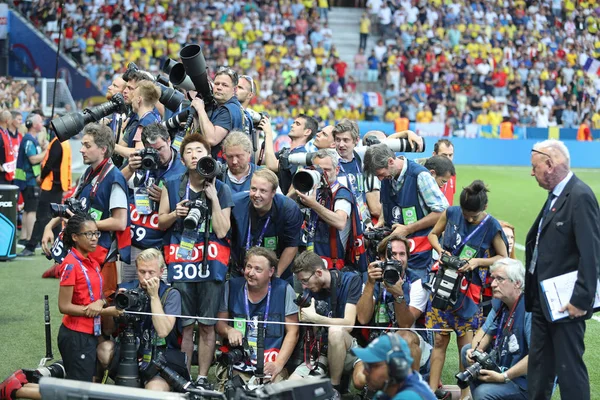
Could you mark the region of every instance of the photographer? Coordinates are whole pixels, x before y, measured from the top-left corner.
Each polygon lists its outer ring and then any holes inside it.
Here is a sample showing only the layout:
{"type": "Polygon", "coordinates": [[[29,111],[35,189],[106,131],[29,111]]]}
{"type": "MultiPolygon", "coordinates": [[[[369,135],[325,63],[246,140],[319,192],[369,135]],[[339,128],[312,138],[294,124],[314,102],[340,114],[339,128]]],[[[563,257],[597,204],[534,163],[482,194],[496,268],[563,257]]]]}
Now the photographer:
{"type": "Polygon", "coordinates": [[[232,131],[227,136],[223,142],[223,155],[227,165],[227,170],[221,180],[231,189],[232,193],[246,192],[250,190],[250,183],[254,172],[261,168],[251,162],[253,146],[250,138],[244,133],[240,131],[232,131]]]}
{"type": "MultiPolygon", "coordinates": [[[[133,188],[131,195],[130,213],[132,234],[131,260],[135,260],[142,250],[151,248],[162,249],[164,232],[158,227],[158,207],[161,197],[162,189],[167,180],[184,174],[186,170],[177,151],[171,147],[171,139],[166,128],[156,122],[143,128],[141,139],[145,149],[130,155],[128,165],[121,171],[133,188]]],[[[122,280],[127,281],[135,278],[135,268],[124,268],[122,280]]]]}
{"type": "Polygon", "coordinates": [[[377,177],[381,182],[380,197],[382,205],[382,213],[375,227],[391,227],[394,233],[407,238],[411,244],[411,254],[408,272],[411,280],[424,279],[430,270],[432,255],[432,248],[428,240],[427,236],[440,217],[442,212],[447,208],[448,203],[431,174],[423,167],[414,162],[403,157],[396,157],[393,151],[384,144],[378,144],[369,147],[365,155],[364,164],[365,172],[377,177]]]}
{"type": "MultiPolygon", "coordinates": [[[[256,371],[256,364],[258,352],[257,341],[258,320],[293,324],[298,322],[298,307],[294,302],[296,296],[292,287],[285,281],[275,276],[278,261],[274,252],[262,247],[252,247],[246,254],[244,276],[231,279],[224,285],[224,295],[219,310],[218,318],[240,320],[239,322],[229,323],[222,320],[217,323],[216,329],[221,337],[227,338],[230,349],[243,346],[245,340],[248,344],[249,354],[245,354],[248,359],[240,360],[232,366],[247,382],[256,371]]],[[[266,323],[264,327],[264,373],[271,382],[275,383],[289,377],[285,367],[297,343],[299,329],[297,325],[270,324],[266,323]]],[[[223,385],[227,378],[227,371],[219,372],[217,367],[217,376],[221,378],[223,385]]],[[[234,362],[229,356],[229,362],[234,362]]]]}
{"type": "MultiPolygon", "coordinates": [[[[474,350],[488,354],[493,351],[496,357],[492,360],[502,372],[491,370],[484,367],[473,378],[463,372],[462,376],[469,376],[469,383],[473,400],[500,398],[510,400],[527,399],[527,378],[528,356],[530,345],[531,321],[531,313],[525,311],[523,292],[524,288],[525,272],[523,264],[518,260],[504,258],[495,262],[490,268],[494,301],[494,305],[487,317],[484,325],[475,334],[470,344],[463,347],[461,357],[463,365],[470,366],[478,360],[474,356],[474,350]]],[[[473,366],[468,368],[473,371],[473,366]]]]}
{"type": "Polygon", "coordinates": [[[237,93],[236,93],[238,100],[241,104],[244,109],[248,108],[252,100],[256,95],[256,86],[254,81],[252,77],[248,75],[240,75],[237,87],[237,93]]]}
{"type": "Polygon", "coordinates": [[[239,193],[233,196],[234,206],[232,212],[232,233],[231,237],[232,249],[231,265],[233,266],[232,273],[237,274],[243,271],[245,253],[253,246],[263,247],[275,252],[279,259],[275,276],[291,281],[291,271],[289,267],[292,263],[298,251],[298,247],[301,242],[301,228],[304,221],[302,214],[297,204],[287,197],[277,193],[278,183],[277,175],[268,169],[260,169],[252,176],[249,192],[239,193]]]}
{"type": "MultiPolygon", "coordinates": [[[[380,260],[370,264],[361,297],[357,304],[357,321],[363,325],[407,328],[414,328],[416,322],[426,310],[429,299],[429,293],[423,288],[421,279],[412,282],[406,274],[408,264],[410,245],[407,239],[397,235],[393,234],[381,241],[378,247],[378,255],[380,260]]],[[[431,347],[420,333],[424,331],[404,330],[397,333],[406,341],[410,349],[413,360],[412,370],[418,371],[426,365],[430,355],[431,347]]],[[[364,373],[364,364],[356,363],[353,374],[355,387],[360,388],[365,386],[364,373]]],[[[370,339],[384,331],[375,330],[370,333],[370,339]]]]}
{"type": "Polygon", "coordinates": [[[315,137],[318,130],[318,122],[313,118],[303,114],[299,114],[290,127],[288,134],[291,141],[289,151],[285,151],[278,160],[276,156],[273,145],[274,137],[270,118],[264,117],[257,127],[265,133],[264,141],[265,149],[265,165],[272,171],[278,174],[281,189],[283,194],[287,195],[290,189],[293,175],[298,171],[298,166],[288,163],[287,156],[298,153],[307,153],[306,144],[315,137]]]}
{"type": "MultiPolygon", "coordinates": [[[[452,329],[457,335],[458,350],[472,341],[473,331],[479,328],[482,317],[481,304],[489,279],[489,268],[495,261],[508,256],[506,240],[499,222],[485,211],[488,203],[487,189],[482,181],[476,180],[462,191],[460,198],[460,207],[456,206],[449,207],[442,215],[428,237],[432,246],[440,255],[440,261],[437,273],[447,283],[439,286],[447,288],[438,291],[432,284],[433,298],[425,320],[428,329],[452,329]],[[447,293],[448,282],[452,282],[452,294],[445,296],[439,308],[436,299],[447,293]],[[438,240],[443,236],[442,243],[438,240]]],[[[431,359],[430,387],[436,391],[441,376],[450,335],[446,332],[440,332],[435,334],[435,344],[431,359]]]]}
{"type": "Polygon", "coordinates": [[[443,191],[443,189],[452,178],[456,175],[454,166],[452,162],[449,158],[442,156],[432,156],[425,161],[424,166],[429,171],[436,181],[441,191],[443,191]]]}
{"type": "MultiPolygon", "coordinates": [[[[356,342],[350,334],[352,328],[347,328],[355,325],[356,319],[356,306],[361,294],[361,281],[360,276],[352,272],[342,272],[335,270],[328,270],[323,261],[317,254],[311,251],[305,251],[295,259],[293,269],[296,280],[300,282],[302,286],[312,297],[309,306],[300,309],[300,321],[322,325],[333,325],[327,329],[327,337],[323,339],[323,346],[327,346],[327,357],[321,356],[315,360],[319,362],[313,367],[309,366],[310,360],[306,360],[295,370],[290,379],[299,379],[309,376],[312,370],[319,368],[321,363],[323,368],[329,365],[329,374],[331,381],[339,399],[340,383],[343,372],[350,372],[356,359],[348,350],[356,346],[356,342]]],[[[305,343],[305,351],[310,351],[306,347],[309,343],[305,343]]]]}
{"type": "MultiPolygon", "coordinates": [[[[146,249],[139,254],[135,261],[138,279],[120,284],[118,288],[118,294],[127,294],[132,290],[139,291],[137,297],[142,305],[137,307],[135,311],[147,312],[154,314],[141,316],[129,315],[119,319],[107,318],[103,319],[103,333],[110,336],[116,329],[115,322],[119,323],[124,318],[141,318],[134,323],[135,329],[134,333],[139,343],[137,350],[138,360],[142,360],[140,364],[140,374],[145,388],[150,390],[165,391],[170,391],[169,384],[150,366],[150,362],[161,353],[165,356],[168,366],[188,380],[189,376],[184,353],[180,351],[177,335],[179,330],[177,319],[173,315],[181,315],[181,295],[176,289],[170,287],[160,279],[166,266],[161,251],[154,249],[146,249]]],[[[118,366],[123,343],[108,340],[101,343],[97,349],[98,359],[102,367],[109,370],[109,375],[114,380],[118,370],[118,366]]],[[[131,311],[125,307],[124,312],[131,311]]]]}
{"type": "MultiPolygon", "coordinates": [[[[127,184],[121,172],[115,167],[110,158],[115,146],[114,137],[110,129],[106,126],[94,123],[84,126],[81,151],[84,164],[89,165],[80,180],[79,185],[72,198],[78,200],[79,206],[96,220],[101,235],[99,239],[97,248],[91,255],[103,269],[103,274],[107,274],[112,271],[105,271],[105,264],[116,260],[116,252],[111,251],[113,242],[116,236],[116,248],[123,262],[129,263],[131,238],[128,213],[129,203],[127,191],[127,184]]],[[[46,255],[51,256],[59,263],[63,255],[63,244],[60,237],[52,247],[54,236],[52,230],[60,224],[62,217],[56,216],[46,225],[42,239],[42,248],[46,255]]],[[[113,288],[117,281],[105,281],[107,289],[113,288]]]]}
{"type": "MultiPolygon", "coordinates": [[[[230,244],[227,236],[230,229],[230,216],[233,205],[230,188],[215,178],[207,179],[197,169],[198,160],[210,154],[210,147],[205,136],[198,133],[185,135],[180,147],[183,161],[187,170],[184,175],[170,179],[162,190],[158,219],[159,229],[168,230],[164,239],[169,282],[180,291],[182,298],[182,314],[191,316],[215,318],[217,314],[230,257],[230,244]]],[[[208,370],[212,362],[215,346],[214,320],[200,320],[198,342],[199,368],[197,384],[204,387],[207,383],[208,370]]],[[[182,350],[188,355],[188,368],[190,367],[193,348],[193,335],[195,319],[183,320],[183,333],[182,350]]]]}
{"type": "Polygon", "coordinates": [[[198,97],[194,98],[191,104],[197,113],[195,121],[199,127],[199,131],[206,137],[211,148],[212,157],[217,160],[223,161],[222,150],[222,142],[231,131],[236,130],[250,133],[252,129],[252,122],[243,110],[241,105],[236,96],[236,89],[238,85],[238,76],[236,72],[228,67],[220,67],[216,72],[213,84],[213,95],[218,107],[213,110],[209,110],[210,116],[207,113],[204,101],[198,97]]]}
{"type": "Polygon", "coordinates": [[[307,249],[313,251],[324,259],[328,269],[341,269],[345,266],[351,266],[358,272],[363,272],[367,270],[366,258],[362,244],[362,229],[355,199],[350,190],[339,183],[337,178],[340,168],[338,163],[339,157],[337,153],[330,149],[317,151],[313,159],[314,166],[322,169],[327,185],[318,182],[309,193],[302,193],[294,188],[290,189],[289,197],[298,198],[303,205],[311,209],[310,215],[307,225],[307,249]]]}
{"type": "Polygon", "coordinates": [[[98,338],[101,334],[101,316],[116,316],[121,314],[115,307],[103,308],[107,305],[103,293],[103,282],[100,272],[100,265],[91,255],[96,249],[100,235],[96,222],[90,214],[75,214],[68,220],[63,239],[68,253],[60,267],[60,289],[58,299],[59,310],[64,315],[58,336],[58,346],[63,360],[66,373],[69,379],[92,382],[96,369],[96,348],[98,344],[98,338]]]}
{"type": "Polygon", "coordinates": [[[406,342],[399,334],[389,333],[374,340],[365,348],[355,348],[351,351],[358,357],[364,367],[365,379],[369,389],[377,392],[374,398],[378,399],[407,400],[435,400],[435,396],[428,387],[418,372],[411,370],[411,364],[414,364],[410,351],[406,342]]]}

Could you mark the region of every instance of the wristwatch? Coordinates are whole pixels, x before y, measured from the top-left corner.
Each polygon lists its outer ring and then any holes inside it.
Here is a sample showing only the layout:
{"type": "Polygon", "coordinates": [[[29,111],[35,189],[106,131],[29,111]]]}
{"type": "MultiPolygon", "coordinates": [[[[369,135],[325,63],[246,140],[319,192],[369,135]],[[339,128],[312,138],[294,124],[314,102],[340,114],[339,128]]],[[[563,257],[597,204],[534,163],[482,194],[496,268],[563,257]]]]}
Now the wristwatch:
{"type": "Polygon", "coordinates": [[[509,383],[511,381],[507,374],[506,370],[505,372],[502,373],[502,375],[504,378],[504,383],[509,383]]]}
{"type": "Polygon", "coordinates": [[[398,304],[401,304],[405,299],[404,295],[400,295],[396,297],[395,300],[398,304]]]}

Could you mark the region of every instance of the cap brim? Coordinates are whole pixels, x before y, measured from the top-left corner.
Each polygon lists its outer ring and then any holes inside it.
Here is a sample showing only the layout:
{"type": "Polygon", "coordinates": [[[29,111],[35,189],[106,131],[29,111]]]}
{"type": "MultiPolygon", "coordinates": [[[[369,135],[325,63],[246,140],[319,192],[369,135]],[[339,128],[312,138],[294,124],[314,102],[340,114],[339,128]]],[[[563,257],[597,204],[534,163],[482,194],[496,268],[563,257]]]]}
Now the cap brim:
{"type": "Polygon", "coordinates": [[[356,356],[361,360],[366,363],[375,363],[383,361],[386,359],[379,356],[378,356],[368,348],[355,348],[351,350],[354,354],[356,356]]]}

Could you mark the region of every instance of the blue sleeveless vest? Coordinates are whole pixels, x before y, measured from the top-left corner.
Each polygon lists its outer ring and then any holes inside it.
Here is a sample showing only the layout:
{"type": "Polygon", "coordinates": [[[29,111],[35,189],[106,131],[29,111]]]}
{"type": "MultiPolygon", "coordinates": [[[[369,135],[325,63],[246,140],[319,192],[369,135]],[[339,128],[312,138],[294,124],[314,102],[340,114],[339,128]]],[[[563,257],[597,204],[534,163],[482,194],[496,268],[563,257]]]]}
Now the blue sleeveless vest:
{"type": "Polygon", "coordinates": [[[367,264],[364,246],[362,226],[355,199],[349,189],[340,184],[332,197],[326,200],[325,207],[333,211],[336,199],[343,199],[349,201],[352,206],[352,211],[349,217],[351,230],[348,237],[345,251],[341,240],[340,231],[324,222],[315,212],[311,212],[308,226],[316,224],[314,239],[314,252],[327,262],[327,268],[340,270],[346,266],[353,266],[356,271],[360,273],[367,271],[367,264]],[[335,237],[335,248],[331,238],[335,237]]]}
{"type": "MultiPolygon", "coordinates": [[[[244,132],[251,132],[252,122],[247,116],[237,98],[238,97],[233,96],[232,98],[222,105],[222,107],[226,107],[228,110],[231,118],[232,124],[232,130],[238,130],[244,132]]],[[[225,162],[222,152],[222,142],[212,147],[211,152],[212,157],[217,160],[221,162],[225,162]]]]}
{"type": "MultiPolygon", "coordinates": [[[[37,139],[32,135],[30,133],[26,133],[23,137],[22,141],[19,147],[16,164],[16,169],[15,173],[14,184],[18,186],[21,191],[22,191],[26,188],[28,179],[36,176],[33,170],[33,167],[29,161],[27,156],[25,153],[27,142],[31,141],[37,148],[39,145],[37,139]]],[[[39,163],[38,166],[39,169],[39,163]]]]}
{"type": "MultiPolygon", "coordinates": [[[[158,228],[158,212],[154,211],[148,215],[140,215],[135,206],[133,190],[130,190],[130,197],[131,201],[130,206],[131,230],[131,239],[132,245],[142,249],[153,248],[162,249],[164,232],[158,228]]],[[[174,150],[175,156],[172,162],[171,168],[163,172],[159,175],[157,170],[149,171],[148,177],[155,178],[155,184],[159,185],[174,177],[179,176],[185,173],[186,168],[181,161],[178,151],[174,150]]]]}
{"type": "MultiPolygon", "coordinates": [[[[183,230],[183,219],[179,218],[167,232],[163,238],[165,260],[168,267],[168,282],[177,282],[218,281],[224,281],[227,273],[230,256],[230,244],[228,238],[219,239],[211,228],[208,250],[208,267],[205,274],[201,267],[204,259],[204,232],[200,232],[196,241],[192,260],[179,259],[177,255],[183,230]]],[[[175,210],[176,204],[185,198],[185,190],[181,194],[180,189],[188,179],[187,173],[180,176],[176,176],[166,182],[169,198],[170,209],[175,210]]],[[[215,185],[218,193],[223,183],[216,180],[215,185]]]]}
{"type": "Polygon", "coordinates": [[[232,194],[243,192],[247,192],[250,190],[252,174],[262,167],[260,167],[253,163],[250,163],[250,172],[248,177],[243,183],[239,184],[232,181],[227,173],[225,173],[222,180],[224,184],[228,185],[230,187],[232,194]]]}
{"type": "MultiPolygon", "coordinates": [[[[501,311],[502,315],[498,321],[498,328],[496,335],[500,338],[498,342],[502,348],[498,350],[499,354],[499,366],[508,369],[513,366],[523,358],[528,355],[529,349],[526,338],[525,323],[525,317],[527,313],[525,310],[525,303],[524,296],[522,295],[514,311],[514,320],[512,328],[508,334],[509,338],[505,341],[503,335],[503,329],[509,317],[510,311],[506,306],[502,306],[501,311]],[[508,344],[513,334],[519,347],[514,353],[510,353],[508,344]]],[[[527,376],[521,376],[512,380],[523,389],[527,389],[527,376]]]]}
{"type": "MultiPolygon", "coordinates": [[[[387,179],[381,182],[380,196],[382,205],[382,210],[386,226],[391,227],[394,223],[404,224],[404,218],[409,216],[416,217],[417,222],[426,216],[424,210],[420,207],[419,196],[420,197],[417,179],[418,175],[423,172],[429,173],[424,167],[410,160],[405,160],[407,163],[407,169],[404,176],[404,182],[399,192],[395,193],[393,187],[394,183],[387,179]]],[[[426,281],[426,275],[430,271],[432,256],[432,247],[427,237],[432,228],[423,229],[412,234],[407,237],[411,246],[407,272],[410,276],[411,280],[415,281],[419,279],[426,281]]]]}
{"type": "MultiPolygon", "coordinates": [[[[329,317],[332,318],[344,318],[347,299],[351,281],[354,279],[361,279],[360,275],[359,275],[354,272],[342,272],[338,271],[338,276],[337,280],[339,281],[336,294],[337,294],[337,305],[336,310],[331,310],[329,317]]],[[[314,300],[321,300],[326,301],[331,309],[331,298],[330,291],[321,291],[318,293],[313,293],[314,300]]],[[[332,274],[336,272],[331,271],[332,274]]]]}
{"type": "Polygon", "coordinates": [[[365,179],[360,164],[360,159],[356,153],[353,160],[348,162],[340,159],[340,166],[345,175],[348,182],[347,186],[355,197],[360,217],[363,224],[363,230],[368,219],[369,221],[371,217],[366,201],[366,192],[365,179]]]}
{"type": "MultiPolygon", "coordinates": [[[[271,282],[271,295],[268,318],[268,321],[285,322],[285,310],[286,296],[288,283],[280,278],[273,278],[271,282]]],[[[244,277],[237,277],[229,280],[229,297],[228,301],[230,318],[248,319],[248,315],[246,315],[244,285],[245,287],[246,281],[244,277]]],[[[281,324],[265,324],[264,352],[264,362],[275,362],[284,340],[285,334],[285,327],[281,324]]],[[[266,309],[266,305],[267,296],[257,304],[253,304],[248,300],[250,314],[249,319],[259,318],[263,319],[266,309]]],[[[247,323],[244,330],[248,334],[247,323]]],[[[235,325],[230,322],[230,325],[235,325]]]]}
{"type": "Polygon", "coordinates": [[[134,138],[138,127],[144,127],[153,123],[162,121],[160,115],[156,109],[151,111],[144,115],[142,119],[139,119],[127,127],[127,136],[126,141],[129,148],[134,148],[134,138]]]}
{"type": "MultiPolygon", "coordinates": [[[[486,221],[486,225],[481,227],[463,246],[461,242],[478,227],[468,223],[463,216],[460,206],[451,206],[446,211],[447,221],[441,246],[446,250],[458,256],[462,253],[464,258],[493,258],[496,254],[492,244],[495,236],[499,231],[506,242],[500,223],[492,216],[486,221]]],[[[489,267],[480,267],[471,272],[470,281],[463,275],[460,285],[460,293],[456,303],[452,310],[458,315],[465,318],[470,318],[477,312],[482,298],[484,285],[488,279],[489,267]]]]}
{"type": "MultiPolygon", "coordinates": [[[[182,331],[182,322],[181,318],[177,318],[174,327],[165,339],[166,341],[167,348],[172,349],[180,349],[178,335],[180,335],[182,331]]],[[[138,324],[141,330],[148,330],[152,335],[155,331],[152,321],[152,316],[148,315],[144,315],[141,324],[138,324]]],[[[136,280],[120,283],[117,289],[131,290],[140,287],[139,280],[136,280]]],[[[161,280],[159,288],[159,296],[162,304],[162,300],[164,293],[171,287],[161,280]]],[[[150,304],[144,312],[151,312],[150,304]]],[[[143,335],[137,336],[143,339],[143,335]]],[[[178,289],[172,288],[170,290],[176,290],[178,289]]],[[[153,338],[151,334],[149,338],[153,338]]],[[[140,349],[144,348],[140,345],[140,349]]]]}

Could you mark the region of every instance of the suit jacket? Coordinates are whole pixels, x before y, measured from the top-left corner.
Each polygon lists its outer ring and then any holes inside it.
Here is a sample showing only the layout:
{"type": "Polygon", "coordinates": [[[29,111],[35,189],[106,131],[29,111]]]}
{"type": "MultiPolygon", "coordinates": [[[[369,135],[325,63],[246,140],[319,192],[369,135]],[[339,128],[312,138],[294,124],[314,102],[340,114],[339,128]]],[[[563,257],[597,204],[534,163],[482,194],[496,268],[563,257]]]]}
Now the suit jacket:
{"type": "MultiPolygon", "coordinates": [[[[598,202],[590,187],[574,175],[573,175],[543,221],[538,246],[538,257],[534,274],[526,273],[525,292],[526,310],[530,312],[537,297],[547,321],[552,322],[540,284],[543,280],[574,271],[578,271],[577,279],[570,303],[580,309],[587,310],[587,314],[580,318],[589,319],[593,312],[592,308],[600,269],[600,212],[598,202]]],[[[527,235],[526,242],[526,268],[529,269],[535,245],[539,222],[543,211],[543,207],[527,235]]],[[[570,322],[569,317],[555,322],[570,322]]]]}

